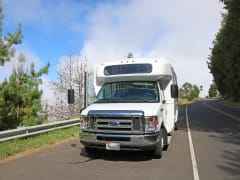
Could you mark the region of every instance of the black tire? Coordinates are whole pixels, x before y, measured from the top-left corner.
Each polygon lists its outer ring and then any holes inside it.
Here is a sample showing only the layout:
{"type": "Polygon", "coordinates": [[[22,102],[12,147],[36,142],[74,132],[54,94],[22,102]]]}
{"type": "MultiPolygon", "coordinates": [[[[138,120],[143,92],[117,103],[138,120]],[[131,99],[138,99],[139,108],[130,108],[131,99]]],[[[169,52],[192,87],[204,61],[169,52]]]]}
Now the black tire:
{"type": "Polygon", "coordinates": [[[163,134],[162,132],[163,136],[163,148],[162,146],[163,151],[166,151],[167,150],[169,145],[168,142],[168,134],[165,128],[163,128],[162,130],[163,134]]]}
{"type": "Polygon", "coordinates": [[[178,130],[178,127],[176,122],[175,121],[174,128],[175,131],[178,130]]]}
{"type": "Polygon", "coordinates": [[[159,137],[159,141],[156,148],[153,153],[153,157],[157,159],[161,159],[163,152],[162,154],[163,148],[163,140],[164,142],[163,135],[163,131],[164,130],[160,129],[159,137]]]}
{"type": "Polygon", "coordinates": [[[97,153],[97,149],[89,147],[85,147],[85,149],[86,153],[90,156],[93,156],[97,153]]]}

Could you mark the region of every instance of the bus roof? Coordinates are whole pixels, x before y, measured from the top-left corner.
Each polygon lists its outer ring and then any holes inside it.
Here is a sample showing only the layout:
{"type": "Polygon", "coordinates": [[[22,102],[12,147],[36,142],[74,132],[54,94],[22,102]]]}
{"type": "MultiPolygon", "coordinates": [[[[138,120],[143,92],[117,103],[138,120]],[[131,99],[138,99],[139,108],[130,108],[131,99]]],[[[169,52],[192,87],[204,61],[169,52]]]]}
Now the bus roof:
{"type": "Polygon", "coordinates": [[[94,79],[95,81],[94,85],[96,90],[98,91],[102,85],[109,82],[130,81],[155,81],[162,80],[166,82],[170,81],[173,75],[174,71],[171,65],[166,60],[160,59],[144,59],[128,58],[130,59],[119,60],[121,61],[109,62],[105,63],[96,65],[94,71],[95,75],[94,79]]]}

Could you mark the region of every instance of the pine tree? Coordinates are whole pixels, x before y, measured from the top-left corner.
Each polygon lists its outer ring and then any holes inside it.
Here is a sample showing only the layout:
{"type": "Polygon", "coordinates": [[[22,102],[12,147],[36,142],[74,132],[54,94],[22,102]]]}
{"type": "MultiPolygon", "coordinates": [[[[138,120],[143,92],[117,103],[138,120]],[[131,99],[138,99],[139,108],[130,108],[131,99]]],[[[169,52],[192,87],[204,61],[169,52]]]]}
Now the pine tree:
{"type": "Polygon", "coordinates": [[[2,1],[0,0],[0,66],[3,66],[6,61],[10,61],[11,57],[13,57],[15,52],[15,48],[14,50],[13,45],[20,44],[21,42],[22,37],[23,37],[21,33],[21,26],[19,25],[15,33],[14,34],[10,33],[6,33],[8,34],[4,36],[2,34],[2,29],[3,25],[2,20],[3,20],[3,16],[2,1]]]}
{"type": "Polygon", "coordinates": [[[48,72],[48,69],[50,65],[49,63],[43,68],[36,72],[33,63],[31,64],[30,68],[25,68],[25,57],[21,53],[18,59],[18,67],[13,69],[13,72],[8,81],[6,79],[0,87],[0,130],[16,128],[18,126],[26,126],[33,125],[41,123],[39,120],[37,113],[41,111],[41,99],[42,91],[38,88],[41,83],[40,76],[48,72]]]}

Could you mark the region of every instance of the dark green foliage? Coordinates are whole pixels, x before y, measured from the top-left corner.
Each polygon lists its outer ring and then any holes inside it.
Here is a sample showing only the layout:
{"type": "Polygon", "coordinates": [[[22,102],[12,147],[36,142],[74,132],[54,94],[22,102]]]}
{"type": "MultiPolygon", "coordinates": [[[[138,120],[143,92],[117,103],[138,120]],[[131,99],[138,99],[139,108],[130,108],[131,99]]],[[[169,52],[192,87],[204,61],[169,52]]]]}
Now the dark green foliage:
{"type": "MultiPolygon", "coordinates": [[[[18,64],[17,68],[14,68],[12,74],[7,81],[5,78],[4,82],[0,85],[0,130],[3,130],[15,128],[18,126],[25,125],[25,126],[34,125],[41,122],[38,117],[38,113],[42,110],[41,107],[41,98],[42,92],[37,88],[41,82],[40,76],[48,71],[49,64],[37,72],[35,72],[34,65],[35,64],[31,64],[30,70],[24,68],[25,58],[21,53],[18,60],[18,64]]],[[[8,33],[3,38],[2,33],[2,21],[3,17],[2,8],[2,4],[1,0],[0,1],[0,66],[4,65],[5,62],[10,60],[14,55],[14,51],[13,44],[21,44],[22,35],[20,25],[17,29],[15,34],[8,33]]]]}
{"type": "Polygon", "coordinates": [[[9,80],[5,80],[0,86],[0,130],[10,129],[15,128],[22,125],[27,126],[33,125],[41,123],[38,118],[38,114],[42,110],[41,105],[41,97],[42,93],[38,87],[41,82],[40,76],[48,72],[49,64],[48,64],[37,72],[35,72],[34,67],[32,63],[30,69],[24,69],[25,57],[21,54],[18,60],[18,67],[13,69],[13,73],[9,78],[9,80]]]}
{"type": "Polygon", "coordinates": [[[220,31],[217,33],[216,38],[213,43],[213,46],[211,54],[209,58],[208,66],[210,70],[213,75],[217,88],[222,96],[230,100],[235,101],[240,101],[240,69],[240,0],[221,0],[224,2],[227,13],[223,15],[222,25],[220,31]]]}
{"type": "Polygon", "coordinates": [[[217,97],[218,93],[217,87],[215,83],[213,83],[212,85],[211,83],[208,93],[210,98],[212,98],[217,97]]]}
{"type": "Polygon", "coordinates": [[[20,24],[18,27],[15,33],[14,34],[10,33],[6,33],[8,34],[4,36],[2,36],[2,23],[3,15],[2,8],[2,4],[1,0],[0,1],[0,66],[5,65],[3,64],[7,61],[10,61],[11,57],[15,56],[14,55],[14,51],[15,51],[13,47],[14,44],[20,44],[22,37],[20,24]]]}

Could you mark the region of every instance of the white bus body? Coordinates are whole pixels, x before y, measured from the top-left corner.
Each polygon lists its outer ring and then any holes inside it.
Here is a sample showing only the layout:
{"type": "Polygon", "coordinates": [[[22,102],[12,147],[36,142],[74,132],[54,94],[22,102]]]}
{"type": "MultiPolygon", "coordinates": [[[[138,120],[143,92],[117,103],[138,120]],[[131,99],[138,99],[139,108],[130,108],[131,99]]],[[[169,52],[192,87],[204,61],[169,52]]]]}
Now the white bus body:
{"type": "Polygon", "coordinates": [[[96,65],[94,71],[94,88],[97,95],[95,102],[82,111],[81,116],[80,142],[85,146],[87,153],[91,153],[97,149],[118,150],[152,150],[155,157],[160,158],[162,155],[162,149],[169,144],[168,138],[174,130],[178,117],[177,92],[178,91],[176,75],[172,66],[168,63],[160,59],[136,59],[132,58],[116,62],[112,62],[96,65]]]}

